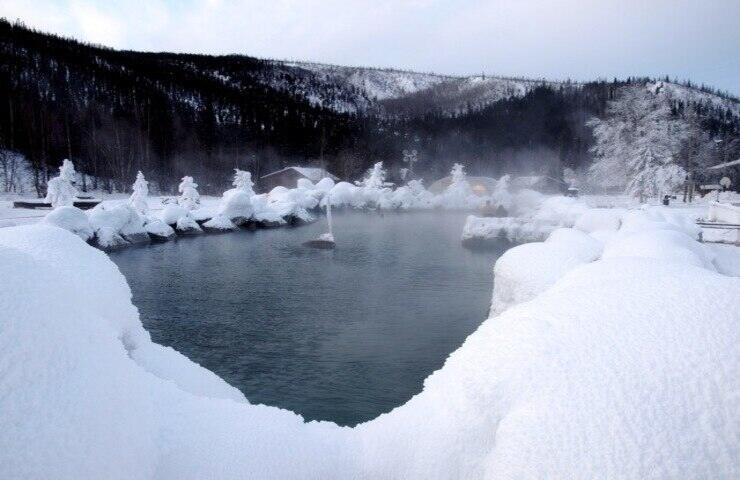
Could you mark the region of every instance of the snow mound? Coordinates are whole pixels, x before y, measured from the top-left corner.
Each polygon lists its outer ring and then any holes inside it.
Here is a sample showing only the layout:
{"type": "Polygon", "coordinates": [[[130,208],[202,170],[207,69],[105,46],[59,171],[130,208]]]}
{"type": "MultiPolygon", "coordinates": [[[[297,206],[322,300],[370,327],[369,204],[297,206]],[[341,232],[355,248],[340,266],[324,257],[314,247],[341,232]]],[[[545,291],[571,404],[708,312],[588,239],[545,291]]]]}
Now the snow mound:
{"type": "Polygon", "coordinates": [[[43,223],[53,225],[64,229],[76,234],[85,241],[89,240],[95,235],[87,216],[81,209],[71,206],[61,206],[53,210],[44,217],[43,223]]]}
{"type": "Polygon", "coordinates": [[[494,267],[494,287],[491,314],[498,314],[512,306],[532,299],[547,289],[569,271],[579,266],[596,260],[601,254],[602,247],[600,242],[584,233],[573,229],[555,230],[545,242],[529,243],[515,247],[505,252],[497,261],[494,267]]]}
{"type": "Polygon", "coordinates": [[[622,217],[625,213],[625,209],[605,208],[596,208],[585,211],[576,221],[573,227],[587,233],[599,231],[617,231],[621,225],[622,217]]]}
{"type": "Polygon", "coordinates": [[[589,210],[588,206],[580,200],[569,197],[559,196],[554,196],[545,199],[539,206],[533,216],[533,220],[558,226],[565,227],[572,227],[581,216],[589,210]]]}

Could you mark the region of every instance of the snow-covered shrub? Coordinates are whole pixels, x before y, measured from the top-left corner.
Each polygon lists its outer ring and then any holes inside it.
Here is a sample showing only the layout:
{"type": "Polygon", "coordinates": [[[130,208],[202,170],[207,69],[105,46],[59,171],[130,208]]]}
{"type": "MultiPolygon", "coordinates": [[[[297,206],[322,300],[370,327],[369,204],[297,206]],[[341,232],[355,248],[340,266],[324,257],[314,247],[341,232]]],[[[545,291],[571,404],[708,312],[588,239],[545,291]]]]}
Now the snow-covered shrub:
{"type": "Polygon", "coordinates": [[[144,177],[143,172],[139,171],[137,173],[136,179],[132,187],[133,192],[128,202],[141,214],[146,215],[149,208],[147,198],[148,200],[149,190],[148,183],[144,177]]]}
{"type": "Polygon", "coordinates": [[[78,190],[73,185],[76,174],[73,163],[65,158],[62,165],[59,169],[59,176],[48,181],[45,201],[51,203],[53,208],[64,206],[72,206],[78,190]]]}
{"type": "Polygon", "coordinates": [[[74,233],[87,242],[93,237],[94,233],[87,215],[81,209],[71,206],[60,206],[47,214],[42,221],[45,223],[59,227],[74,233]]]}
{"type": "Polygon", "coordinates": [[[184,176],[178,187],[178,191],[182,194],[178,197],[178,204],[183,207],[189,210],[193,210],[197,209],[200,203],[200,196],[197,190],[198,185],[194,181],[193,177],[189,176],[184,176]]]}

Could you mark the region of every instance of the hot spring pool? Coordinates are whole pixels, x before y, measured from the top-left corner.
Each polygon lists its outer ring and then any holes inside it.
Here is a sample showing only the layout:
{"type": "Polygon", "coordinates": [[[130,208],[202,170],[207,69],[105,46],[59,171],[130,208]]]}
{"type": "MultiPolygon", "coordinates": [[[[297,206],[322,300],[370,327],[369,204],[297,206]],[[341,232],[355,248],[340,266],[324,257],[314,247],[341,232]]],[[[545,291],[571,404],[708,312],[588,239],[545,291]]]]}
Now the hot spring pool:
{"type": "Polygon", "coordinates": [[[500,252],[474,252],[462,248],[460,240],[465,215],[439,212],[391,213],[343,212],[334,215],[336,250],[313,250],[300,245],[325,230],[324,218],[309,226],[202,236],[139,248],[132,248],[109,254],[128,280],[143,322],[156,342],[171,346],[241,389],[250,401],[290,409],[310,420],[329,420],[346,426],[367,421],[404,403],[421,390],[424,378],[443,365],[444,361],[487,316],[492,290],[492,266],[500,252]]]}

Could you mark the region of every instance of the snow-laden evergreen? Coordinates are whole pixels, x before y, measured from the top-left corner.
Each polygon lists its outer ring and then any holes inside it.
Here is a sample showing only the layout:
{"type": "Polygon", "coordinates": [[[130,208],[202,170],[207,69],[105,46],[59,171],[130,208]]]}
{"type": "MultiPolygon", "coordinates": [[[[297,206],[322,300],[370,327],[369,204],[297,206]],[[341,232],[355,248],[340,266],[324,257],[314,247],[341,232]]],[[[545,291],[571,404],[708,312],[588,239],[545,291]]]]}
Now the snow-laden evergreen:
{"type": "Polygon", "coordinates": [[[76,173],[73,163],[68,159],[64,159],[62,164],[59,168],[59,176],[55,177],[48,181],[45,201],[51,203],[53,208],[64,206],[72,206],[75,198],[77,194],[77,190],[74,185],[76,173]]]}
{"type": "Polygon", "coordinates": [[[178,199],[178,204],[188,210],[193,210],[197,209],[200,203],[200,196],[197,190],[198,185],[194,181],[193,177],[189,176],[184,176],[181,181],[178,187],[178,191],[180,195],[178,199]]]}
{"type": "Polygon", "coordinates": [[[149,207],[147,201],[149,193],[149,182],[147,182],[142,172],[138,170],[136,179],[132,187],[133,192],[128,202],[141,214],[144,215],[148,212],[149,207]]]}

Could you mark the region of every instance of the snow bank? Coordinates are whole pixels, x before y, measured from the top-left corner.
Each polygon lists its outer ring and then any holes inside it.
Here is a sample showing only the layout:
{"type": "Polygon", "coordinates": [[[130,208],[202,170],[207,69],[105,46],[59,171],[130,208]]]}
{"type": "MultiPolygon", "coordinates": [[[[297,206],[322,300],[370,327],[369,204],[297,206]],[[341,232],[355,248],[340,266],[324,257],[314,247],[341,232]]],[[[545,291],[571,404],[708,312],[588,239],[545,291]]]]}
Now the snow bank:
{"type": "Polygon", "coordinates": [[[660,248],[693,252],[699,244],[684,232],[647,225],[637,249],[626,246],[641,231],[619,231],[607,246],[608,258],[598,260],[602,244],[579,229],[558,229],[545,242],[522,245],[504,254],[496,265],[496,287],[508,281],[512,302],[522,302],[485,322],[447,360],[444,366],[425,380],[422,392],[390,413],[351,429],[324,422],[304,423],[298,415],[275,408],[248,404],[237,390],[176,352],[152,343],[140,322],[124,278],[106,256],[64,229],[43,225],[0,229],[0,263],[14,274],[0,276],[0,411],[4,422],[0,434],[0,465],[7,478],[114,478],[191,479],[235,477],[269,479],[302,478],[734,478],[738,476],[736,394],[740,387],[739,329],[740,279],[722,275],[682,253],[659,257],[632,254],[660,248]]]}
{"type": "Polygon", "coordinates": [[[614,208],[596,208],[588,210],[579,216],[574,225],[574,228],[589,233],[600,231],[616,231],[620,228],[623,214],[624,215],[627,210],[614,208]]]}
{"type": "Polygon", "coordinates": [[[555,230],[545,242],[529,243],[515,247],[505,252],[497,261],[494,268],[494,287],[491,313],[498,314],[512,306],[532,299],[550,287],[566,273],[576,267],[595,260],[601,255],[602,245],[599,241],[578,230],[568,229],[555,230]]]}

